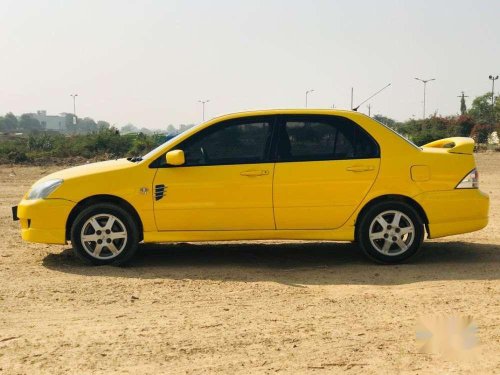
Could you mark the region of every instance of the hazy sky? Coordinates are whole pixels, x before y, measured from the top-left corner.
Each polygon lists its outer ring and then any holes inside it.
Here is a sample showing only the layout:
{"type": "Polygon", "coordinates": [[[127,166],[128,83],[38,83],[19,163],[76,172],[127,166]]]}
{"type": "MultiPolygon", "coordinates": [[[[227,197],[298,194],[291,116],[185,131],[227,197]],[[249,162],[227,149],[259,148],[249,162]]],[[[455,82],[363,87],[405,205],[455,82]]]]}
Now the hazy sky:
{"type": "MultiPolygon", "coordinates": [[[[350,89],[354,87],[355,104],[387,84],[393,84],[372,101],[372,114],[379,113],[401,120],[422,115],[422,84],[413,77],[437,78],[428,84],[427,111],[447,115],[459,112],[459,94],[463,89],[471,98],[491,90],[490,74],[500,74],[500,0],[398,1],[381,0],[333,1],[310,0],[306,1],[217,1],[110,1],[0,0],[0,114],[11,111],[17,114],[45,109],[50,113],[73,112],[71,93],[77,93],[77,115],[106,120],[120,126],[130,122],[138,126],[160,128],[172,123],[198,123],[201,119],[201,106],[197,99],[211,99],[206,108],[208,118],[221,114],[250,109],[303,107],[306,89],[316,89],[309,97],[309,107],[350,107],[350,89]]],[[[361,106],[360,111],[367,113],[367,106],[361,106]]]]}

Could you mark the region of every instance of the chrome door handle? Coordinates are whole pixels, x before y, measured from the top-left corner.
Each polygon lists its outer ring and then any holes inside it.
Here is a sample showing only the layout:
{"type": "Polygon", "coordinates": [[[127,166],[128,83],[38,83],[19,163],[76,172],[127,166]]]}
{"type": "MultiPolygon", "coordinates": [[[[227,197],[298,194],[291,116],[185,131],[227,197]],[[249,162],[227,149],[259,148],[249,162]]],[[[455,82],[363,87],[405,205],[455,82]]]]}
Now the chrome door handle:
{"type": "Polygon", "coordinates": [[[347,171],[356,172],[362,172],[375,170],[373,166],[368,166],[364,165],[366,166],[351,166],[346,168],[347,171]]]}
{"type": "Polygon", "coordinates": [[[269,171],[267,170],[248,170],[240,173],[240,175],[245,176],[251,177],[267,175],[269,174],[269,171]]]}

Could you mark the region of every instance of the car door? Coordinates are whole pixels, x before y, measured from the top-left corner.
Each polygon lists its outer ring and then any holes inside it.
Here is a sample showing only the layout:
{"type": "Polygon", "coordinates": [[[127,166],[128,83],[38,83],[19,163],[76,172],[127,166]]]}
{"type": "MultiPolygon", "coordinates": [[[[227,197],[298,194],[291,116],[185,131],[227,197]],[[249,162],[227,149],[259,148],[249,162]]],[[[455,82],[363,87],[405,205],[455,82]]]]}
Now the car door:
{"type": "Polygon", "coordinates": [[[178,166],[161,165],[156,174],[153,187],[155,192],[154,205],[156,224],[159,231],[212,230],[260,230],[275,229],[272,202],[273,163],[269,161],[272,134],[275,116],[266,116],[231,120],[213,125],[195,134],[174,148],[183,150],[185,155],[185,165],[178,166]]]}
{"type": "Polygon", "coordinates": [[[379,147],[373,138],[354,122],[341,116],[290,115],[281,117],[278,123],[276,153],[277,162],[275,166],[273,195],[276,229],[333,229],[342,226],[367,194],[374,182],[378,172],[380,157],[379,147]]]}

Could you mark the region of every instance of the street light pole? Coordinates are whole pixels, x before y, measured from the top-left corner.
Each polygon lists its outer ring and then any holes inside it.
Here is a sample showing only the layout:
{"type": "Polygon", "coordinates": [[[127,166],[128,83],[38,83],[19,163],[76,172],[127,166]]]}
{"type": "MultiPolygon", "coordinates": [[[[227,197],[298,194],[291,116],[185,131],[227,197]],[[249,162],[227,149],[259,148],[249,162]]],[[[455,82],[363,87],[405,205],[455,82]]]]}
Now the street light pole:
{"type": "Polygon", "coordinates": [[[423,119],[427,118],[426,117],[426,86],[427,82],[433,81],[435,80],[434,78],[432,79],[425,80],[418,78],[414,78],[417,80],[423,82],[424,86],[423,103],[423,119]]]}
{"type": "Polygon", "coordinates": [[[312,89],[311,90],[307,90],[305,93],[305,106],[307,109],[308,105],[308,94],[313,92],[316,90],[312,89]]]}
{"type": "Polygon", "coordinates": [[[205,104],[209,102],[210,100],[208,99],[206,100],[198,100],[198,102],[202,104],[202,120],[204,123],[205,119],[205,104]]]}
{"type": "Polygon", "coordinates": [[[74,113],[73,111],[74,117],[74,123],[76,123],[76,97],[79,95],[77,94],[70,94],[70,95],[73,99],[74,113]]]}
{"type": "Polygon", "coordinates": [[[494,105],[495,107],[494,94],[494,89],[495,79],[496,81],[499,77],[498,75],[496,76],[491,75],[490,74],[489,79],[492,80],[492,120],[495,121],[495,110],[494,105]]]}

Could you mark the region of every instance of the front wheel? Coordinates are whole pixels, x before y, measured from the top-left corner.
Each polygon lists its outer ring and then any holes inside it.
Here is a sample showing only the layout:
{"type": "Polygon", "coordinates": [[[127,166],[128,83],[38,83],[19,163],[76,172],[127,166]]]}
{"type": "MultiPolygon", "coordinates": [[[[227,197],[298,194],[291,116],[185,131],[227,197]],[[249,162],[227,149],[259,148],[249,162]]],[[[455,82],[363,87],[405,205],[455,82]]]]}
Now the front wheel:
{"type": "Polygon", "coordinates": [[[409,205],[403,202],[381,202],[368,209],[360,220],[357,230],[356,240],[363,251],[368,257],[380,263],[393,264],[405,261],[416,254],[419,250],[424,238],[424,226],[422,220],[417,212],[409,205]]]}
{"type": "Polygon", "coordinates": [[[132,217],[129,213],[120,207],[112,204],[100,203],[89,207],[83,210],[76,218],[71,228],[71,239],[74,252],[79,258],[97,265],[104,265],[108,264],[121,265],[125,263],[131,259],[137,250],[139,240],[139,236],[137,226],[132,217]]]}

